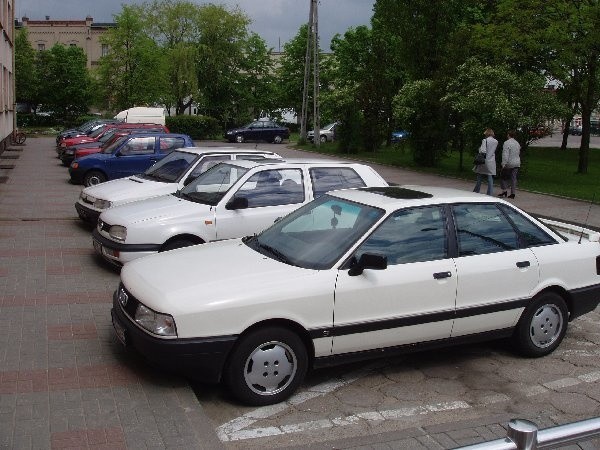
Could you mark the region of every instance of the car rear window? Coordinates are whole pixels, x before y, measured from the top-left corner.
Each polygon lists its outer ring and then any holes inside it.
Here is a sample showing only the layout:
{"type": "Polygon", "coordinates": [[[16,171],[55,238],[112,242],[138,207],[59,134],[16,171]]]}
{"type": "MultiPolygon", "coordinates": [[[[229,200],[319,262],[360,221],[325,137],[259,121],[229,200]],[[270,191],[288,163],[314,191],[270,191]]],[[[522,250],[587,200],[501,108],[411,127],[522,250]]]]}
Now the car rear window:
{"type": "Polygon", "coordinates": [[[342,167],[334,167],[330,168],[313,168],[309,170],[313,186],[314,197],[316,198],[332,190],[352,188],[365,187],[366,185],[360,176],[356,173],[355,169],[342,167]]]}

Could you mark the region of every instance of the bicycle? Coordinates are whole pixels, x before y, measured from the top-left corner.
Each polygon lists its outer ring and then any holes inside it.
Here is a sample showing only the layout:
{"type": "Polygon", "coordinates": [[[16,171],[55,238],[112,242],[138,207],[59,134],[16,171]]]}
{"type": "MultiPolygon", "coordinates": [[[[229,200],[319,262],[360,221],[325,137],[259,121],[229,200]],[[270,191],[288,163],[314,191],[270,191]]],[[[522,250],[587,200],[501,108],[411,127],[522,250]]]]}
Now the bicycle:
{"type": "Polygon", "coordinates": [[[10,139],[11,137],[11,144],[23,145],[25,143],[26,139],[26,135],[24,132],[20,131],[16,128],[11,134],[10,139]]]}

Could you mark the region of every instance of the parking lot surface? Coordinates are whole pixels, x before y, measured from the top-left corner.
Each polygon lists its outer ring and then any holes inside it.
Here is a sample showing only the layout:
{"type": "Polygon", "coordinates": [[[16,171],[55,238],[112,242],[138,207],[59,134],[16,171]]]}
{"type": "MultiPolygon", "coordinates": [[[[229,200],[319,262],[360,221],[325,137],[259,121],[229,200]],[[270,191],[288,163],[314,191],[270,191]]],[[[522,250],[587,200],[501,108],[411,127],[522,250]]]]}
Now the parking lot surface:
{"type": "MultiPolygon", "coordinates": [[[[30,449],[101,448],[111,449],[182,448],[199,449],[300,448],[323,449],[445,449],[506,436],[506,422],[516,417],[534,421],[542,428],[600,416],[600,315],[597,310],[572,322],[564,342],[552,355],[537,360],[517,357],[504,342],[497,342],[453,348],[343,366],[311,373],[297,395],[282,404],[255,409],[237,404],[221,386],[191,383],[180,377],[158,371],[124,350],[114,337],[110,317],[111,298],[120,275],[93,254],[90,228],[80,223],[73,206],[82,187],[69,184],[67,171],[56,157],[53,138],[32,138],[23,146],[10,148],[0,155],[0,448],[30,449]]],[[[572,200],[519,191],[514,203],[530,212],[600,228],[600,207],[572,200]]],[[[471,189],[473,183],[380,166],[374,166],[388,181],[404,184],[426,184],[471,189]]],[[[286,156],[323,158],[284,147],[265,144],[265,148],[286,156]]],[[[600,441],[581,442],[579,448],[600,448],[600,441]]],[[[254,148],[255,144],[233,145],[254,148]]]]}

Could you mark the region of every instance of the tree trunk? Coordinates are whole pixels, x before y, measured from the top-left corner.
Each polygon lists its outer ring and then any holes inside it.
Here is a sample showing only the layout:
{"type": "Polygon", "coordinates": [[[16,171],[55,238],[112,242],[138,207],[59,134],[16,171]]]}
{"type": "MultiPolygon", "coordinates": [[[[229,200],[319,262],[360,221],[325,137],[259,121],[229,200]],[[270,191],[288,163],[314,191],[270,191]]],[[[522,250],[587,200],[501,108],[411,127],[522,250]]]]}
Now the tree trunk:
{"type": "Polygon", "coordinates": [[[587,174],[588,170],[590,147],[590,124],[591,114],[597,103],[596,85],[597,81],[597,54],[593,51],[588,60],[588,71],[584,94],[581,102],[582,122],[582,132],[577,173],[583,174],[587,174]]]}

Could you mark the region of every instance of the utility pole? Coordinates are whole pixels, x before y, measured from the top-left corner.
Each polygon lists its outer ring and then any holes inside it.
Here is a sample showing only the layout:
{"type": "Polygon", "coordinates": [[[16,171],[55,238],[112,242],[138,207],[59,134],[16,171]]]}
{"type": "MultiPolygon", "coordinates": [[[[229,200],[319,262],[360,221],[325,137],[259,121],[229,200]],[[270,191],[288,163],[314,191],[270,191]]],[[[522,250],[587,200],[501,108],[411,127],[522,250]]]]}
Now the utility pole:
{"type": "Polygon", "coordinates": [[[311,48],[311,43],[313,35],[312,31],[313,25],[313,17],[314,9],[313,11],[314,0],[310,0],[310,8],[307,35],[307,41],[305,59],[305,67],[303,85],[303,97],[301,117],[300,144],[306,143],[307,129],[308,101],[308,82],[310,74],[311,48]]]}
{"type": "Polygon", "coordinates": [[[320,146],[320,120],[319,97],[319,53],[318,30],[318,0],[312,0],[313,5],[313,45],[314,59],[313,57],[314,65],[314,92],[313,105],[314,135],[314,143],[318,149],[320,146]]]}

